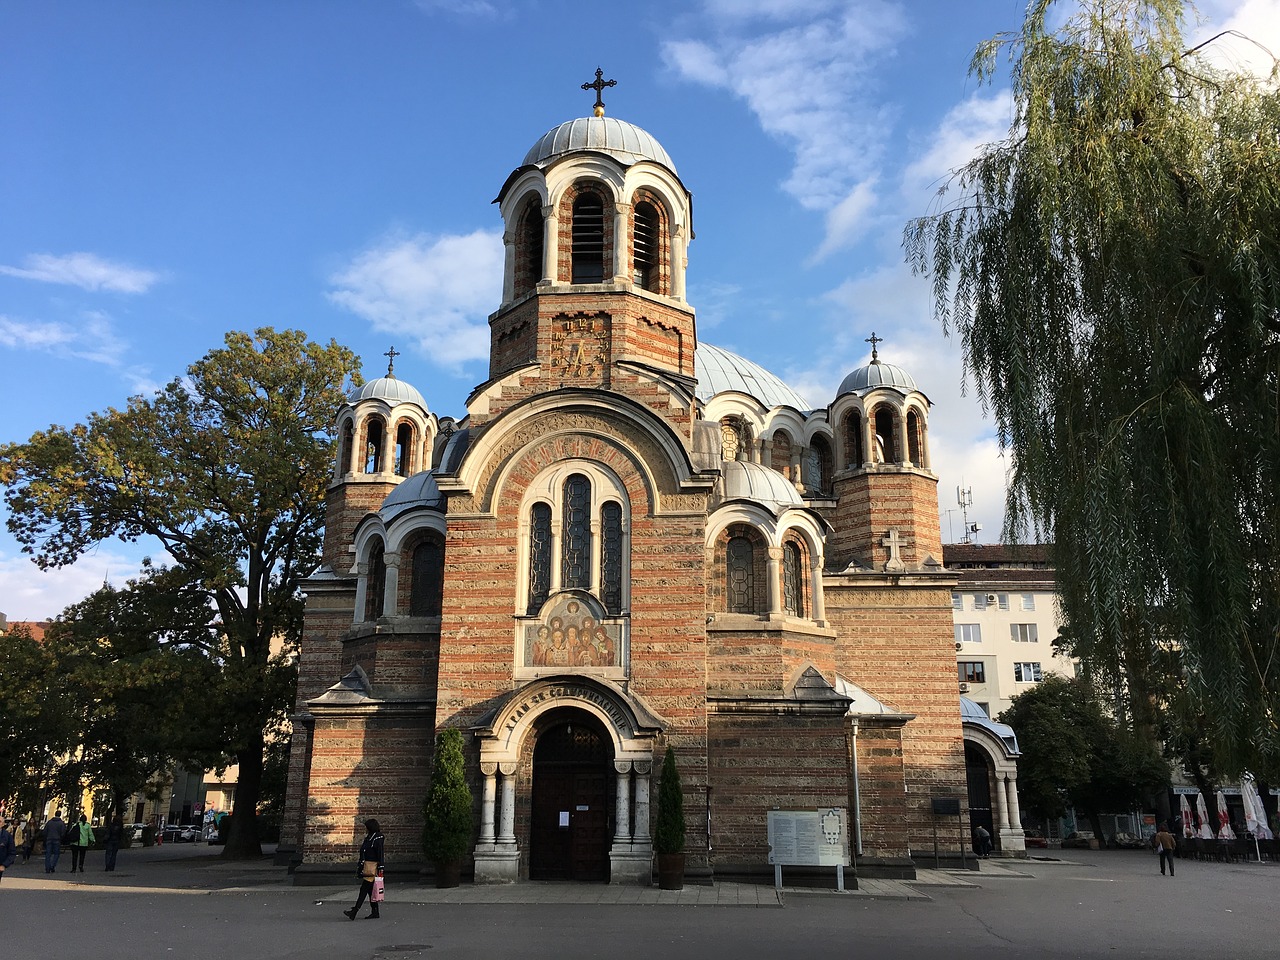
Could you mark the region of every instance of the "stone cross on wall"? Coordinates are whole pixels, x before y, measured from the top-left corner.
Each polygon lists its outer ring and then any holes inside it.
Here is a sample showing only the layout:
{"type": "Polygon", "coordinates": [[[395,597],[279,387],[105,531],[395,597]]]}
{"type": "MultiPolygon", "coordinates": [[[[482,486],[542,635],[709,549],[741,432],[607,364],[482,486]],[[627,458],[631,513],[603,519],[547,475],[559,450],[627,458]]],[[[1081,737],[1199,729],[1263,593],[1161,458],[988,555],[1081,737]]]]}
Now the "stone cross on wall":
{"type": "Polygon", "coordinates": [[[884,566],[885,572],[905,572],[906,566],[901,557],[900,552],[902,545],[899,532],[896,528],[890,528],[880,542],[889,549],[889,557],[884,566]]]}

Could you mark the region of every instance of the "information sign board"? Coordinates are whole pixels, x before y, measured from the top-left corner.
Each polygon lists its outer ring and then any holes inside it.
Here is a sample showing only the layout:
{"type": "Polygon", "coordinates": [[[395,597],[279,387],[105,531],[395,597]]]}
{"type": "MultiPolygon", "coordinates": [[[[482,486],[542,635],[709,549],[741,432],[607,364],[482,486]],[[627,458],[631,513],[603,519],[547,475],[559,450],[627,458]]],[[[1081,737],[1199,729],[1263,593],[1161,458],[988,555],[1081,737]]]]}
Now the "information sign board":
{"type": "Polygon", "coordinates": [[[850,852],[847,809],[834,807],[815,810],[768,810],[767,830],[770,849],[768,863],[776,865],[844,866],[850,863],[850,852]]]}

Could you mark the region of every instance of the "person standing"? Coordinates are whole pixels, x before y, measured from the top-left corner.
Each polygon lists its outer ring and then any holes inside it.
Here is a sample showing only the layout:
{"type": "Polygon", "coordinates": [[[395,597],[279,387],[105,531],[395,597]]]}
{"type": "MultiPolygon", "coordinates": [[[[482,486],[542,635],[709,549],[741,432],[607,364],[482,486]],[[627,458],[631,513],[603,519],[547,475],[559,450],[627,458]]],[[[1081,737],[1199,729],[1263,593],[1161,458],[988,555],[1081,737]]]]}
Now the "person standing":
{"type": "Polygon", "coordinates": [[[85,814],[81,813],[78,821],[70,827],[68,843],[72,851],[72,873],[78,871],[83,874],[87,851],[94,841],[94,834],[85,814]]]}
{"type": "Polygon", "coordinates": [[[105,858],[105,871],[110,872],[115,870],[118,851],[123,841],[124,829],[122,814],[117,813],[111,819],[107,827],[104,840],[105,858]]]}
{"type": "Polygon", "coordinates": [[[1159,854],[1160,869],[1161,875],[1165,875],[1166,861],[1168,866],[1168,873],[1170,877],[1174,876],[1174,852],[1176,848],[1176,840],[1168,829],[1167,823],[1162,822],[1157,833],[1153,836],[1153,845],[1159,854]]]}
{"type": "Polygon", "coordinates": [[[12,831],[15,850],[15,856],[23,855],[23,852],[26,848],[28,827],[27,822],[17,818],[12,822],[16,824],[12,831]]]}
{"type": "Polygon", "coordinates": [[[62,810],[58,809],[50,820],[46,822],[44,830],[45,850],[45,873],[55,873],[60,856],[61,844],[67,828],[61,817],[62,810]]]}
{"type": "Polygon", "coordinates": [[[357,900],[352,909],[342,911],[350,920],[354,920],[365,899],[369,896],[371,912],[364,918],[369,919],[379,918],[379,902],[372,899],[374,880],[383,874],[384,839],[377,819],[370,818],[365,821],[366,835],[360,847],[357,871],[361,884],[357,900]]]}
{"type": "Polygon", "coordinates": [[[13,835],[10,831],[7,819],[0,817],[0,881],[8,868],[12,867],[16,859],[16,848],[13,835]]]}
{"type": "Polygon", "coordinates": [[[33,852],[37,838],[40,834],[40,826],[36,818],[33,816],[26,821],[25,828],[25,842],[20,851],[24,865],[28,862],[33,852]]]}

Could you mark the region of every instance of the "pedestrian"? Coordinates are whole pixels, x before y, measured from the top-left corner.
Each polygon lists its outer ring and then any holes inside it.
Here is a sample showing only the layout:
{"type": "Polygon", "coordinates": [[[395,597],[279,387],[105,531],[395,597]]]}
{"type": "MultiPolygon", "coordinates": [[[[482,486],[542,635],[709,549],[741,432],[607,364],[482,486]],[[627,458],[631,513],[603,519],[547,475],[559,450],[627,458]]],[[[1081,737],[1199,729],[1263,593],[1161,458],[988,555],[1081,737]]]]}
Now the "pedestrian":
{"type": "Polygon", "coordinates": [[[16,857],[16,848],[13,835],[10,831],[7,819],[0,817],[0,880],[2,880],[5,872],[14,864],[16,857]]]}
{"type": "Polygon", "coordinates": [[[107,827],[104,840],[105,858],[105,871],[110,872],[115,870],[118,851],[123,841],[124,829],[122,814],[117,812],[111,819],[107,827]]]}
{"type": "Polygon", "coordinates": [[[1168,873],[1169,877],[1174,877],[1174,852],[1176,848],[1176,841],[1173,835],[1169,832],[1167,823],[1161,821],[1158,832],[1153,837],[1153,848],[1158,852],[1161,875],[1165,875],[1166,860],[1168,867],[1168,873]]]}
{"type": "Polygon", "coordinates": [[[22,855],[26,847],[28,830],[27,821],[16,818],[12,822],[16,824],[12,831],[15,850],[15,856],[22,855]]]}
{"type": "Polygon", "coordinates": [[[21,852],[23,864],[26,864],[34,851],[37,840],[42,832],[39,822],[35,816],[29,818],[26,824],[26,840],[21,852]]]}
{"type": "Polygon", "coordinates": [[[44,830],[45,850],[45,873],[55,873],[60,856],[62,841],[67,829],[65,824],[61,817],[62,810],[58,809],[52,818],[46,822],[44,830]]]}
{"type": "Polygon", "coordinates": [[[991,833],[982,825],[980,824],[974,827],[974,842],[975,852],[979,857],[984,858],[988,857],[992,847],[991,833]]]}
{"type": "Polygon", "coordinates": [[[84,873],[84,864],[87,851],[94,841],[94,833],[87,821],[87,816],[81,812],[78,822],[74,823],[68,832],[67,844],[72,850],[72,873],[79,872],[84,873]]]}
{"type": "Polygon", "coordinates": [[[361,883],[357,901],[351,909],[342,911],[353,921],[365,899],[369,898],[371,912],[364,918],[369,919],[379,918],[379,901],[373,899],[374,881],[383,875],[384,838],[377,820],[370,818],[365,821],[366,835],[360,846],[357,869],[357,875],[360,879],[361,883]]]}

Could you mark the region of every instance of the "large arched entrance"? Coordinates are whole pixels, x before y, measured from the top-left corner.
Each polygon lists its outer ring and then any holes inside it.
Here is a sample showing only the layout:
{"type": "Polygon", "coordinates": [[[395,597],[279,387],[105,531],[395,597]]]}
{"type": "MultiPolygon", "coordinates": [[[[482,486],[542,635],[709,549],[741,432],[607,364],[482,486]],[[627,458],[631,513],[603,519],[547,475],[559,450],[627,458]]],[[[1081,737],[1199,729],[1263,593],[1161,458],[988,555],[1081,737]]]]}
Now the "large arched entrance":
{"type": "MultiPolygon", "coordinates": [[[[985,755],[972,743],[965,741],[964,748],[966,766],[971,833],[976,831],[979,826],[985,828],[992,839],[993,849],[999,849],[1000,833],[996,828],[992,807],[988,767],[985,755]]],[[[984,852],[975,848],[975,854],[984,852]]]]}
{"type": "Polygon", "coordinates": [[[530,837],[530,879],[608,882],[613,831],[614,783],[612,740],[593,715],[571,708],[549,712],[539,724],[533,755],[530,837]]]}

